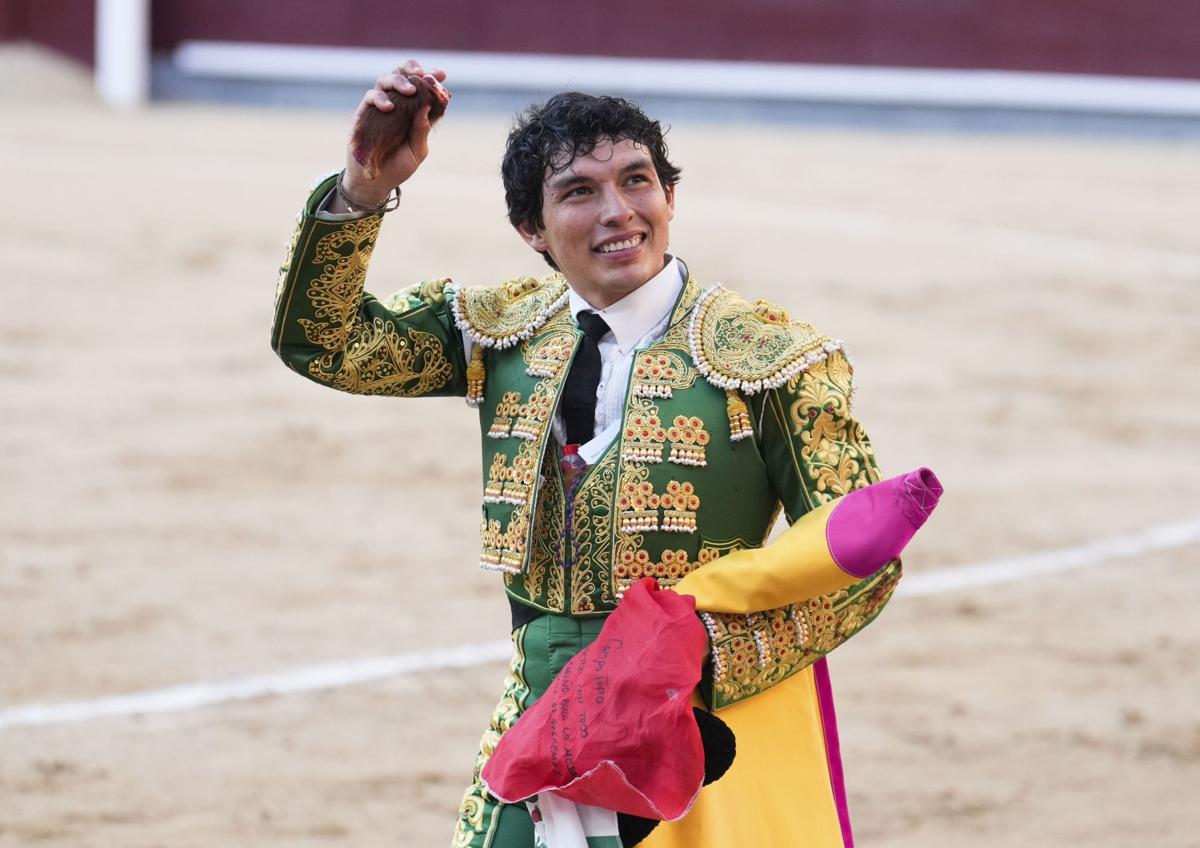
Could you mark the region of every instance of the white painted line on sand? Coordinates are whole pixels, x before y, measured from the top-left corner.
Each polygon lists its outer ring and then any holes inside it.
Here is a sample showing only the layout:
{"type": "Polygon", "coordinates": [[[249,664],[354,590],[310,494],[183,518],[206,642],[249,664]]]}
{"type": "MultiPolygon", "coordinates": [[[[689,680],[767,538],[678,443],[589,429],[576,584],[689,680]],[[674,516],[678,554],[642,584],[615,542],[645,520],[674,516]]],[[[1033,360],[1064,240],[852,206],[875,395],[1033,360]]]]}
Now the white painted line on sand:
{"type": "MultiPolygon", "coordinates": [[[[217,681],[193,683],[90,700],[51,704],[32,704],[0,709],[0,728],[46,725],[117,716],[173,712],[274,695],[282,695],[340,688],[349,685],[426,672],[469,667],[507,660],[511,650],[510,640],[436,648],[428,651],[321,664],[286,672],[243,676],[217,681]]],[[[1150,552],[1181,547],[1200,542],[1200,517],[1082,545],[942,570],[934,573],[906,576],[896,594],[903,596],[924,596],[1079,569],[1150,552]]]]}
{"type": "Polygon", "coordinates": [[[923,596],[1017,580],[1098,565],[1110,560],[1132,557],[1139,554],[1180,547],[1200,542],[1200,518],[1195,518],[1073,547],[1058,549],[1035,554],[994,560],[974,565],[944,569],[933,573],[905,576],[897,589],[897,596],[923,596]]]}
{"type": "Polygon", "coordinates": [[[419,652],[320,664],[285,672],[240,676],[223,680],[193,683],[90,700],[51,704],[32,704],[0,710],[0,728],[52,724],[126,715],[174,712],[273,695],[282,695],[339,688],[350,685],[424,672],[466,667],[507,660],[512,650],[511,640],[470,644],[419,652]]]}

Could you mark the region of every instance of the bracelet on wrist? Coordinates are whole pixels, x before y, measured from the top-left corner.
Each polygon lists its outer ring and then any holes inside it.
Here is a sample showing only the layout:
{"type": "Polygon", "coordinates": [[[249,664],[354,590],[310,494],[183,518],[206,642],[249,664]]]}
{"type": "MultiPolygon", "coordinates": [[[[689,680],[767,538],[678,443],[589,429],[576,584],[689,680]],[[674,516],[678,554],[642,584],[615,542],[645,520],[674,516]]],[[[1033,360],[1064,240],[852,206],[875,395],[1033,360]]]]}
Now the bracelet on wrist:
{"type": "Polygon", "coordinates": [[[400,202],[400,186],[393,187],[383,201],[376,205],[363,204],[352,198],[346,190],[343,184],[345,168],[338,175],[336,183],[336,194],[350,212],[357,213],[385,214],[396,209],[400,202]]]}

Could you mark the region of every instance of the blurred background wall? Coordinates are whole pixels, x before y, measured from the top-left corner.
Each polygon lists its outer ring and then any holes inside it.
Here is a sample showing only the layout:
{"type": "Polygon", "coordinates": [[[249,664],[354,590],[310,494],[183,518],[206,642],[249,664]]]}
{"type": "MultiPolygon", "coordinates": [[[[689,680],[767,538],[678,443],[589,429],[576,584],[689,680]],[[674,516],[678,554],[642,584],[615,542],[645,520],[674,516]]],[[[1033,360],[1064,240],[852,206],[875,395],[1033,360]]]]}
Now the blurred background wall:
{"type": "MultiPolygon", "coordinates": [[[[362,47],[402,46],[449,50],[728,60],[956,69],[984,69],[1200,79],[1200,4],[1191,0],[1003,0],[741,0],[733,16],[728,2],[669,0],[596,4],[582,0],[513,0],[503,3],[450,0],[427,6],[382,0],[295,0],[285,6],[229,0],[156,0],[152,4],[152,47],[165,54],[187,39],[362,47]]],[[[93,62],[95,5],[91,0],[0,0],[0,40],[32,39],[88,63],[93,62]]]]}

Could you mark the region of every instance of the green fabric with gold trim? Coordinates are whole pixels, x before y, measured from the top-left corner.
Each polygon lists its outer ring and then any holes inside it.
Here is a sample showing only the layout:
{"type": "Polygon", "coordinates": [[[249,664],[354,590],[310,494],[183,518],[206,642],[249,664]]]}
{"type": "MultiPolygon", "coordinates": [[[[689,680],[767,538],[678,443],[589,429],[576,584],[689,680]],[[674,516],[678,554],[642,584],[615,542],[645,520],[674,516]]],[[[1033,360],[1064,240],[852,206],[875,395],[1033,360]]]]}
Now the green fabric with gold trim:
{"type": "MultiPolygon", "coordinates": [[[[314,210],[332,186],[332,178],[317,185],[303,211],[280,274],[272,346],[290,367],[316,382],[347,392],[401,396],[460,395],[479,407],[484,474],[480,564],[505,572],[506,591],[517,600],[543,610],[575,616],[600,616],[614,608],[624,587],[649,574],[666,585],[734,550],[762,545],[781,507],[790,522],[824,503],[878,479],[872,447],[850,410],[852,367],[841,345],[768,303],[747,301],[717,286],[703,291],[689,275],[662,340],[635,355],[620,437],[584,477],[568,506],[550,426],[579,335],[567,307],[565,280],[557,274],[490,287],[458,288],[446,279],[415,285],[382,302],[362,289],[382,217],[318,220],[314,210]],[[473,340],[469,358],[461,336],[473,340]]],[[[737,702],[793,675],[869,623],[887,601],[900,575],[899,563],[843,591],[751,615],[710,615],[709,630],[722,670],[706,677],[706,698],[715,709],[737,702]]]]}

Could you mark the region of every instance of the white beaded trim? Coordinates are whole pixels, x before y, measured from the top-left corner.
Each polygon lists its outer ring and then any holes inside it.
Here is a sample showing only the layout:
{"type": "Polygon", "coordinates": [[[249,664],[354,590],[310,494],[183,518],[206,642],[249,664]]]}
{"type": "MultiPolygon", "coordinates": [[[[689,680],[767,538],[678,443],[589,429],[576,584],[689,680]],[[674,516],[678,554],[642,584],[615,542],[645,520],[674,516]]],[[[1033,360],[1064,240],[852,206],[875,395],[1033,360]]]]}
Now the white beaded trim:
{"type": "Polygon", "coordinates": [[[718,637],[716,625],[712,615],[706,612],[700,612],[699,616],[709,636],[711,649],[710,653],[713,670],[713,682],[720,682],[724,677],[724,663],[721,657],[720,650],[716,644],[718,637]]]}
{"type": "MultiPolygon", "coordinates": [[[[699,324],[707,303],[724,289],[718,284],[704,290],[693,309],[689,322],[688,333],[689,348],[695,365],[709,383],[719,388],[739,390],[748,395],[779,387],[798,374],[827,359],[829,354],[838,351],[845,353],[845,342],[841,340],[826,341],[822,346],[822,352],[812,351],[790,363],[769,377],[751,381],[727,377],[716,372],[703,356],[699,335],[699,324]]],[[[853,363],[847,354],[847,360],[853,368],[853,363]]]]}
{"type": "Polygon", "coordinates": [[[520,574],[522,569],[489,562],[481,560],[479,567],[484,570],[505,572],[511,574],[520,574]]]}
{"type": "Polygon", "coordinates": [[[789,617],[796,633],[797,641],[797,646],[802,648],[807,640],[807,628],[804,622],[800,618],[794,608],[789,611],[789,617]]]}
{"type": "Polygon", "coordinates": [[[768,661],[768,651],[764,640],[759,630],[751,629],[752,636],[756,645],[758,656],[758,664],[760,669],[765,668],[768,661]]]}
{"type": "Polygon", "coordinates": [[[646,383],[635,383],[633,389],[633,395],[645,398],[673,398],[673,391],[671,385],[646,383]]]}
{"type": "Polygon", "coordinates": [[[519,333],[499,338],[483,334],[474,328],[462,312],[458,298],[459,288],[452,284],[445,287],[445,295],[450,305],[456,327],[467,335],[476,344],[482,347],[502,350],[513,346],[532,337],[551,316],[567,305],[570,289],[566,287],[559,297],[531,321],[519,333]]]}

